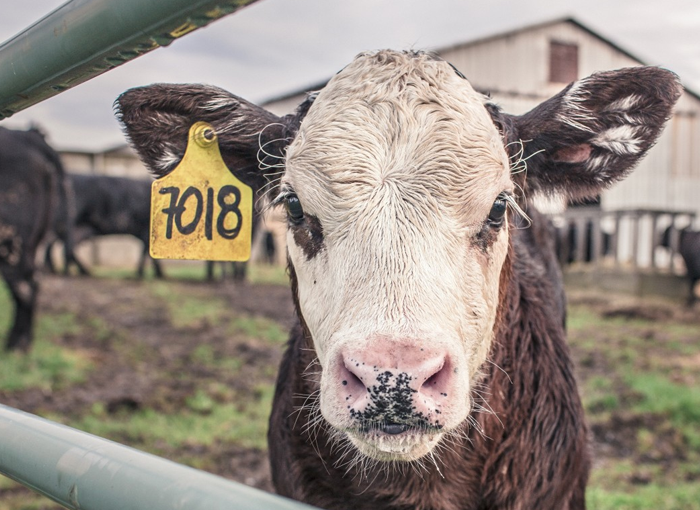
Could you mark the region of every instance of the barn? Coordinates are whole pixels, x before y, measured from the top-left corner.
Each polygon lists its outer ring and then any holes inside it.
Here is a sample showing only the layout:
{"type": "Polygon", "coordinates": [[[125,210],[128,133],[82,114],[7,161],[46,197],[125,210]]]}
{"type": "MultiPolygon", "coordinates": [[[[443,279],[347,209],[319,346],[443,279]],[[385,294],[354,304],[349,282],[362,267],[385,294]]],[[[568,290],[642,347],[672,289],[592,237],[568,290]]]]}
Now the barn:
{"type": "MultiPolygon", "coordinates": [[[[681,228],[700,214],[700,127],[700,96],[687,88],[677,105],[674,115],[657,144],[629,178],[604,193],[593,204],[565,204],[555,199],[541,202],[554,216],[565,235],[563,259],[601,262],[606,252],[611,264],[635,268],[683,271],[674,265],[668,253],[656,247],[659,232],[673,221],[681,228]]],[[[522,114],[559,91],[572,81],[598,71],[646,64],[642,60],[574,18],[562,18],[432,50],[450,62],[469,78],[474,88],[488,95],[508,113],[522,114]]],[[[67,169],[76,168],[83,172],[144,176],[148,173],[126,145],[97,154],[75,152],[63,152],[67,169]]],[[[264,106],[275,114],[288,114],[302,101],[306,93],[324,86],[323,82],[300,90],[295,90],[264,102],[264,106]]],[[[106,250],[93,249],[97,262],[108,263],[107,254],[115,254],[114,246],[106,250]]],[[[278,232],[277,241],[284,242],[283,228],[275,228],[278,218],[267,221],[270,227],[278,232]]],[[[284,262],[284,250],[278,250],[280,264],[284,262]]]]}

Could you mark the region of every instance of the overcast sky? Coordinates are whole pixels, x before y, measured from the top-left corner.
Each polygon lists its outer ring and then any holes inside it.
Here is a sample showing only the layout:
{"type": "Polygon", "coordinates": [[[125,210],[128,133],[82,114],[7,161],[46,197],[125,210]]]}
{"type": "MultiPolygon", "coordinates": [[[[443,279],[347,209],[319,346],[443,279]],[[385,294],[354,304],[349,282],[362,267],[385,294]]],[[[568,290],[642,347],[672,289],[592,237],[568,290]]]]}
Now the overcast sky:
{"type": "MultiPolygon", "coordinates": [[[[684,84],[696,92],[700,91],[700,0],[520,0],[514,1],[494,0],[261,0],[260,1],[179,40],[18,114],[0,124],[7,127],[27,127],[32,121],[44,127],[55,147],[101,150],[124,142],[112,112],[112,103],[119,94],[130,87],[156,82],[202,82],[217,85],[245,98],[257,102],[321,81],[339,70],[360,51],[381,48],[408,49],[429,49],[466,41],[565,16],[573,16],[593,30],[614,42],[647,63],[666,67],[679,74],[684,84]]],[[[64,2],[60,0],[0,0],[3,4],[0,19],[0,42],[8,39],[64,2]]]]}

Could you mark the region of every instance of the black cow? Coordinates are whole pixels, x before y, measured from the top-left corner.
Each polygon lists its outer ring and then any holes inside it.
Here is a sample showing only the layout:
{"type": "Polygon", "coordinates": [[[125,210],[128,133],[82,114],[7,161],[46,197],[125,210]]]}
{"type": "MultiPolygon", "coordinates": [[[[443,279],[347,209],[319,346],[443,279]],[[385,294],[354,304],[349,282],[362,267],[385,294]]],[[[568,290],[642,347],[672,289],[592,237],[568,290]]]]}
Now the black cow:
{"type": "MultiPolygon", "coordinates": [[[[35,278],[35,258],[37,246],[44,236],[51,221],[51,216],[58,196],[65,196],[64,173],[58,154],[47,144],[39,130],[15,131],[0,127],[0,271],[8,285],[15,303],[14,322],[7,338],[6,350],[28,350],[32,340],[33,319],[39,286],[35,278]]],[[[70,229],[66,232],[67,244],[70,247],[70,229]]]]}
{"type": "MultiPolygon", "coordinates": [[[[693,306],[698,299],[695,293],[695,287],[700,278],[700,231],[691,230],[689,226],[679,231],[679,242],[678,251],[685,263],[687,276],[690,282],[690,293],[688,299],[688,306],[693,306]]],[[[671,248],[671,231],[673,227],[671,226],[664,231],[660,245],[667,248],[671,248]]]]}
{"type": "MultiPolygon", "coordinates": [[[[228,269],[230,263],[231,276],[232,280],[237,283],[242,283],[246,281],[248,269],[248,262],[233,261],[235,262],[220,262],[221,276],[221,280],[227,280],[228,269]]],[[[214,261],[206,261],[206,279],[211,282],[215,280],[215,267],[218,263],[214,261]]],[[[256,206],[253,210],[252,231],[252,236],[254,240],[261,218],[260,212],[256,206]]],[[[266,236],[265,241],[265,249],[266,257],[269,257],[270,249],[269,241],[266,236]]],[[[268,231],[266,235],[270,233],[268,231]]]]}
{"type": "MultiPolygon", "coordinates": [[[[247,272],[247,262],[230,262],[231,278],[235,282],[241,283],[246,280],[247,272]]],[[[215,261],[206,261],[206,277],[207,281],[215,281],[215,267],[218,263],[215,261]]],[[[229,262],[221,262],[219,263],[221,270],[221,279],[226,281],[227,275],[227,270],[229,262]]]]}
{"type": "MultiPolygon", "coordinates": [[[[73,217],[73,244],[98,236],[124,234],[132,235],[142,241],[143,249],[137,272],[140,278],[144,276],[145,263],[148,256],[150,224],[150,199],[151,181],[145,180],[99,175],[84,175],[74,174],[68,176],[74,196],[74,212],[71,216],[70,207],[64,205],[59,208],[60,216],[55,223],[54,229],[56,237],[64,241],[62,234],[67,218],[73,217]]],[[[68,272],[70,264],[75,264],[81,274],[89,274],[87,270],[71,250],[65,250],[65,271],[68,272]]],[[[47,247],[45,258],[49,269],[53,268],[50,255],[53,241],[47,247]]],[[[164,274],[159,263],[153,259],[154,270],[157,277],[162,278],[164,274]]]]}

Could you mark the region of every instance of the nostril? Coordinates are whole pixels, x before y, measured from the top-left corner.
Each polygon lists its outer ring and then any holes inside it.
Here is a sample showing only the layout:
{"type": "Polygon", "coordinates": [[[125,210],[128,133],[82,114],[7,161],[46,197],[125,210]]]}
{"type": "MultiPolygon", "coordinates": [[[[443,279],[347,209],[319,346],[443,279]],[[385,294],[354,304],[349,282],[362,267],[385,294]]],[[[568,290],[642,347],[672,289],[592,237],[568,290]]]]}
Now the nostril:
{"type": "Polygon", "coordinates": [[[430,388],[436,385],[437,385],[439,376],[441,369],[440,371],[434,374],[424,382],[423,387],[428,387],[430,388]]]}
{"type": "Polygon", "coordinates": [[[439,368],[429,377],[425,380],[420,389],[421,393],[426,393],[430,394],[435,393],[442,393],[447,386],[449,377],[449,363],[445,362],[440,364],[439,368]]]}
{"type": "Polygon", "coordinates": [[[343,392],[349,396],[352,395],[358,397],[362,395],[365,389],[365,385],[359,376],[349,369],[348,369],[346,365],[341,365],[339,374],[340,382],[343,388],[343,392]]]}
{"type": "Polygon", "coordinates": [[[358,376],[353,373],[349,371],[348,370],[347,376],[348,377],[341,382],[345,386],[349,385],[354,386],[364,386],[363,382],[362,382],[358,376]]]}

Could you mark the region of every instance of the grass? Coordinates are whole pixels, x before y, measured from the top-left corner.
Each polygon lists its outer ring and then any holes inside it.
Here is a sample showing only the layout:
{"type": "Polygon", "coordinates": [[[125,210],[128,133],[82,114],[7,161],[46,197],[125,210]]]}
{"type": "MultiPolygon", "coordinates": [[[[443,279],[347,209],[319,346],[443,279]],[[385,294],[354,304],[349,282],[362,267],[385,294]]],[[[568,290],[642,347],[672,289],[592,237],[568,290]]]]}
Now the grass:
{"type": "MultiPolygon", "coordinates": [[[[48,499],[38,494],[34,493],[27,494],[26,492],[22,492],[14,493],[10,492],[4,495],[0,501],[0,510],[43,510],[47,508],[47,504],[51,504],[48,499]]],[[[62,508],[55,503],[55,508],[62,508]]],[[[15,484],[11,486],[14,488],[19,485],[15,484]]],[[[0,474],[0,479],[4,478],[0,474]]]]}
{"type": "Polygon", "coordinates": [[[648,320],[641,318],[604,317],[590,306],[571,306],[569,312],[568,328],[570,343],[579,368],[579,383],[588,420],[594,431],[603,430],[603,437],[597,437],[598,441],[611,446],[612,452],[602,457],[598,454],[587,492],[588,508],[600,510],[700,510],[700,392],[697,387],[700,380],[700,361],[700,325],[648,320]]]}
{"type": "Polygon", "coordinates": [[[289,286],[289,278],[284,267],[276,265],[269,265],[251,264],[249,267],[249,281],[253,284],[268,284],[289,286]]]}
{"type": "Polygon", "coordinates": [[[109,415],[103,407],[98,405],[85,415],[76,419],[67,420],[64,416],[51,415],[46,418],[64,423],[89,433],[148,450],[160,454],[165,446],[172,448],[197,445],[209,446],[217,442],[229,442],[245,447],[266,449],[267,422],[274,389],[270,386],[261,386],[253,394],[241,399],[244,402],[237,404],[232,403],[218,404],[204,390],[200,390],[188,399],[186,407],[176,414],[165,414],[149,408],[132,412],[121,412],[109,415]]]}
{"type": "Polygon", "coordinates": [[[631,493],[623,490],[603,489],[596,487],[590,487],[587,492],[587,507],[593,510],[691,510],[700,508],[700,484],[694,483],[680,483],[670,487],[660,486],[656,484],[642,487],[636,487],[631,493]]]}
{"type": "Polygon", "coordinates": [[[674,426],[691,425],[696,425],[700,427],[700,392],[697,387],[690,387],[669,381],[666,377],[656,374],[629,374],[626,380],[631,389],[640,396],[639,401],[632,405],[632,409],[638,412],[647,413],[661,414],[668,418],[674,426]]]}
{"type": "MultiPolygon", "coordinates": [[[[289,279],[285,268],[281,266],[249,263],[248,268],[247,280],[251,284],[289,285],[289,279]]],[[[165,272],[169,280],[183,281],[203,281],[206,277],[205,262],[166,263],[165,272]]],[[[103,278],[124,279],[135,279],[136,273],[133,268],[96,267],[91,270],[94,276],[103,278]]],[[[149,268],[146,272],[145,280],[155,279],[152,272],[149,268]]]]}
{"type": "Polygon", "coordinates": [[[273,344],[282,344],[288,339],[288,331],[277,323],[266,318],[247,315],[240,315],[232,319],[230,323],[229,330],[230,334],[238,335],[242,334],[250,338],[258,338],[273,344]]]}
{"type": "Polygon", "coordinates": [[[16,352],[3,354],[0,358],[0,390],[7,391],[16,391],[37,388],[47,391],[54,391],[76,383],[84,381],[92,366],[90,359],[80,352],[60,347],[44,339],[37,338],[30,353],[26,355],[16,352]]]}
{"type": "Polygon", "coordinates": [[[217,324],[222,320],[222,314],[227,310],[224,301],[213,296],[200,297],[192,292],[187,291],[179,285],[163,281],[152,281],[150,285],[150,289],[154,296],[164,301],[168,309],[172,325],[177,328],[194,327],[204,323],[217,324]]]}
{"type": "MultiPolygon", "coordinates": [[[[46,391],[53,391],[84,380],[93,366],[88,356],[83,352],[62,346],[55,341],[61,337],[78,334],[82,328],[74,315],[67,313],[51,313],[38,315],[35,327],[35,336],[30,354],[15,352],[0,352],[0,391],[17,391],[36,388],[46,391]]],[[[10,295],[5,286],[0,286],[0,331],[6,335],[12,321],[13,305],[10,295]]]]}
{"type": "MultiPolygon", "coordinates": [[[[141,296],[149,306],[140,311],[165,309],[169,325],[163,325],[163,335],[173,335],[173,342],[144,342],[128,327],[110,317],[97,316],[89,305],[78,312],[58,312],[43,310],[37,317],[33,347],[29,354],[16,353],[0,354],[0,391],[11,393],[34,388],[53,395],[71,391],[72,386],[86,381],[94,367],[93,360],[119,362],[129,367],[134,376],[160,381],[145,398],[138,398],[135,408],[100,400],[89,405],[72,404],[67,414],[37,409],[36,413],[75,428],[200,468],[217,469],[219,451],[234,448],[265,450],[268,419],[274,390],[275,367],[270,365],[270,349],[278,350],[287,338],[287,331],[274,321],[228,309],[225,298],[214,295],[209,287],[189,284],[187,274],[196,280],[193,267],[184,266],[177,279],[162,281],[149,278],[143,284],[144,292],[134,292],[128,295],[141,296]],[[215,343],[192,341],[202,332],[215,343]],[[92,353],[69,345],[91,345],[92,353]]],[[[0,510],[41,509],[51,505],[45,498],[23,491],[12,481],[0,476],[0,510]]],[[[0,328],[8,329],[12,314],[11,298],[4,286],[0,286],[0,328]]],[[[284,272],[264,269],[253,273],[255,279],[272,285],[284,272]]],[[[129,273],[95,271],[103,278],[118,279],[129,273]]],[[[115,301],[113,310],[131,310],[124,303],[115,301]]],[[[140,320],[137,314],[129,320],[136,325],[140,320]]],[[[91,392],[85,385],[80,391],[91,392]]]]}
{"type": "MultiPolygon", "coordinates": [[[[163,357],[177,352],[178,345],[145,343],[124,328],[117,328],[101,316],[46,311],[37,317],[35,345],[29,355],[0,354],[0,391],[15,392],[35,388],[48,392],[70,391],[71,386],[86,380],[95,366],[87,352],[67,347],[72,337],[93,337],[96,346],[111,345],[112,354],[136,367],[133,371],[181,387],[179,391],[152,398],[134,409],[112,408],[100,401],[66,415],[49,412],[48,417],[83,430],[199,467],[216,468],[214,453],[228,446],[266,450],[266,433],[276,367],[269,363],[269,350],[280,348],[287,338],[287,330],[275,321],[230,310],[224,298],[188,281],[204,279],[203,266],[174,266],[168,281],[146,280],[147,294],[168,310],[169,332],[189,336],[204,332],[217,341],[194,344],[166,364],[163,357]]],[[[596,437],[596,460],[587,492],[588,508],[598,510],[700,510],[700,324],[603,316],[596,305],[573,305],[569,311],[569,340],[578,368],[579,384],[588,420],[596,437]]],[[[38,509],[47,507],[46,499],[15,490],[15,483],[0,477],[0,510],[38,509]]],[[[258,283],[287,285],[284,270],[252,266],[249,275],[258,283]]],[[[0,285],[0,331],[8,330],[12,309],[7,290],[0,285]]],[[[119,278],[117,273],[103,273],[102,277],[119,278]]]]}

